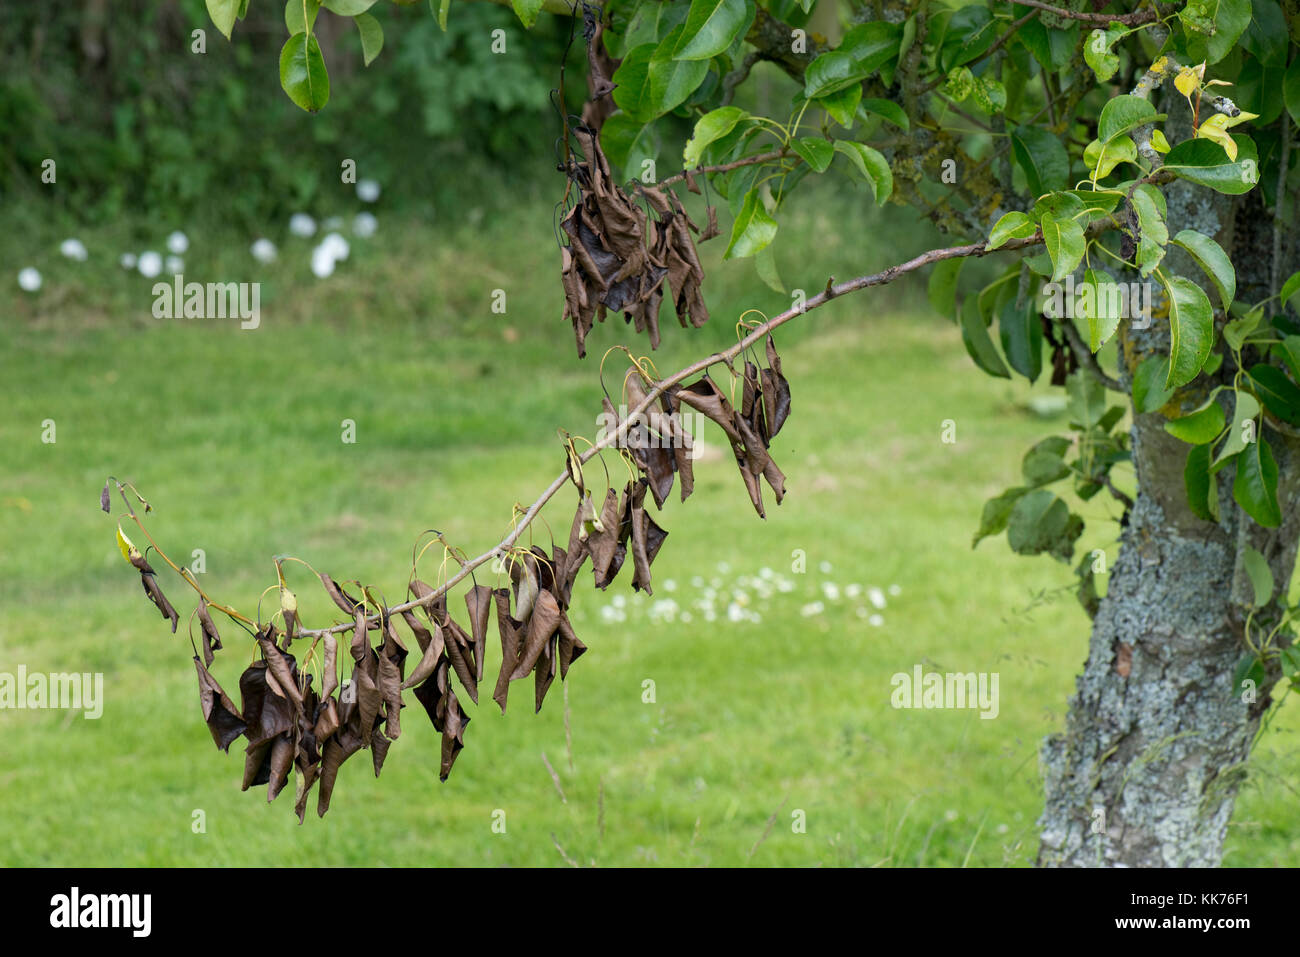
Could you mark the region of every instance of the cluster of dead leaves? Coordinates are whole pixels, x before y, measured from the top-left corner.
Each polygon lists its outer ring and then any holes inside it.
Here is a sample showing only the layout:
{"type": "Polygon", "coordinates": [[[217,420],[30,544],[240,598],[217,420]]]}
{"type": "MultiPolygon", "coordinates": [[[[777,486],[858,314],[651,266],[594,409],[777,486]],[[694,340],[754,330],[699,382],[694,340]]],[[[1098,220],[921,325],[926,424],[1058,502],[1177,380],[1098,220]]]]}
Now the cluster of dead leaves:
{"type": "MultiPolygon", "coordinates": [[[[701,326],[709,317],[700,289],[704,278],[692,231],[705,241],[719,234],[715,207],[708,206],[708,222],[703,233],[689,217],[680,201],[671,191],[638,184],[635,189],[654,215],[615,182],[600,143],[600,127],[613,108],[611,74],[618,64],[605,53],[600,39],[603,27],[588,25],[589,87],[591,96],[583,112],[583,124],[571,130],[583,159],[570,158],[565,172],[580,198],[560,222],[570,244],[561,247],[565,318],[573,323],[579,357],[585,356],[585,339],[596,321],[603,321],[607,311],[622,311],[638,332],[648,331],[652,349],[660,344],[659,313],[666,287],[681,325],[701,326]]],[[[693,179],[687,177],[688,188],[700,192],[693,179]]]]}
{"type": "Polygon", "coordinates": [[[739,471],[752,503],[760,517],[765,517],[760,477],[770,486],[779,505],[785,494],[785,477],[768,452],[772,438],[779,432],[789,415],[791,402],[790,386],[781,371],[781,359],[769,334],[766,341],[767,368],[760,368],[752,361],[745,361],[740,406],[736,409],[707,373],[690,385],[671,391],[670,398],[674,410],[684,403],[716,423],[727,436],[739,471]]]}
{"type": "Polygon", "coordinates": [[[565,293],[565,318],[572,322],[579,356],[585,356],[585,339],[596,321],[603,321],[607,311],[622,311],[638,332],[648,331],[652,349],[660,344],[659,313],[666,286],[681,325],[701,326],[709,317],[701,292],[704,274],[691,232],[704,241],[718,234],[716,211],[709,206],[709,222],[702,235],[673,192],[646,185],[636,189],[656,216],[648,216],[646,210],[613,180],[595,128],[579,127],[573,131],[587,160],[572,162],[569,174],[581,195],[560,223],[571,242],[562,248],[562,280],[565,293]]]}

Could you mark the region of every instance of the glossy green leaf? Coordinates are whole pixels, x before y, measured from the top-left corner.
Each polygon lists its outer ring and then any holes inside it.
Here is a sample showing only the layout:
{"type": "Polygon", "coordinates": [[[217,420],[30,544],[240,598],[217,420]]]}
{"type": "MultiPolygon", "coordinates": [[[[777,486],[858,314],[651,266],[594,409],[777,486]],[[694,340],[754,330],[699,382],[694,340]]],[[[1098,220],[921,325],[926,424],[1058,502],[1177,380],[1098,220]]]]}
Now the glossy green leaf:
{"type": "Polygon", "coordinates": [[[1150,356],[1140,362],[1133,378],[1132,394],[1135,411],[1140,414],[1156,412],[1172,398],[1174,391],[1163,383],[1167,375],[1168,363],[1159,356],[1150,356]]]}
{"type": "Polygon", "coordinates": [[[910,130],[910,121],[906,113],[901,106],[892,101],[878,98],[866,98],[861,101],[860,108],[868,113],[878,115],[897,127],[905,131],[910,130]]]}
{"type": "Polygon", "coordinates": [[[853,126],[862,97],[861,83],[850,85],[837,91],[821,95],[816,102],[840,125],[846,128],[853,126]]]}
{"type": "Polygon", "coordinates": [[[285,8],[285,23],[290,35],[308,32],[312,30],[321,6],[321,0],[287,0],[285,8]]]}
{"type": "Polygon", "coordinates": [[[1236,286],[1235,270],[1228,256],[1219,244],[1211,238],[1191,229],[1184,229],[1174,236],[1172,242],[1185,249],[1212,281],[1218,292],[1225,312],[1229,309],[1235,296],[1236,286]]]}
{"type": "Polygon", "coordinates": [[[239,0],[205,0],[206,8],[210,18],[219,31],[229,40],[239,11],[239,0]]]}
{"type": "Polygon", "coordinates": [[[1017,308],[1016,300],[1014,295],[1001,305],[998,315],[1000,338],[1007,364],[1016,372],[1022,375],[1032,383],[1036,381],[1041,373],[1043,340],[1042,323],[1037,309],[1031,298],[1023,307],[1017,308]]]}
{"type": "Polygon", "coordinates": [[[1261,409],[1257,399],[1248,392],[1234,390],[1235,400],[1233,419],[1228,431],[1227,437],[1213,461],[1210,472],[1216,472],[1223,467],[1236,455],[1241,452],[1254,441],[1257,434],[1257,424],[1254,420],[1259,414],[1261,409]]]}
{"type": "Polygon", "coordinates": [[[1089,345],[1092,352],[1097,352],[1116,332],[1124,310],[1124,291],[1109,274],[1102,270],[1086,269],[1077,292],[1080,312],[1087,321],[1089,329],[1089,345]]]}
{"type": "Polygon", "coordinates": [[[726,106],[714,110],[701,117],[696,123],[692,137],[686,143],[683,155],[685,166],[689,168],[699,165],[701,155],[704,149],[714,142],[730,133],[740,121],[748,116],[747,112],[735,106],[726,106]]]}
{"type": "Polygon", "coordinates": [[[728,247],[723,259],[743,258],[755,255],[770,244],[775,237],[778,225],[768,213],[759,194],[759,190],[755,187],[747,193],[739,214],[736,218],[728,247]]]}
{"type": "Polygon", "coordinates": [[[325,106],[329,98],[329,78],[319,44],[314,35],[300,33],[291,36],[282,49],[279,64],[281,85],[288,96],[299,107],[309,112],[316,112],[325,106]]]}
{"type": "Polygon", "coordinates": [[[859,174],[870,184],[878,206],[883,205],[892,193],[893,187],[893,177],[888,162],[882,154],[873,148],[854,141],[837,140],[834,144],[834,150],[846,156],[859,174]]]}
{"type": "Polygon", "coordinates": [[[828,168],[834,156],[834,146],[830,141],[820,138],[808,137],[793,140],[791,145],[794,150],[809,166],[814,172],[821,173],[828,168]]]}
{"type": "Polygon", "coordinates": [[[353,18],[360,34],[363,52],[364,65],[369,66],[382,50],[384,40],[382,27],[377,19],[369,14],[359,14],[353,18]]]}
{"type": "Polygon", "coordinates": [[[738,36],[747,31],[755,16],[755,4],[750,0],[692,0],[682,30],[672,54],[673,58],[683,60],[708,60],[726,50],[738,36]]]}
{"type": "Polygon", "coordinates": [[[1049,192],[1065,189],[1069,184],[1069,158],[1062,140],[1043,127],[1018,126],[1011,132],[1011,143],[1014,157],[1024,173],[1031,192],[1036,197],[1049,192]]]}
{"type": "Polygon", "coordinates": [[[1236,195],[1248,192],[1257,183],[1259,175],[1258,156],[1255,145],[1249,137],[1233,133],[1238,146],[1237,160],[1229,160],[1222,146],[1208,139],[1189,139],[1175,145],[1166,156],[1163,169],[1189,181],[1225,194],[1236,195]]]}
{"type": "Polygon", "coordinates": [[[1222,434],[1226,423],[1226,414],[1214,395],[1200,408],[1185,416],[1165,423],[1165,430],[1176,438],[1193,445],[1209,445],[1222,434]]]}
{"type": "Polygon", "coordinates": [[[1247,370],[1254,392],[1269,412],[1277,419],[1292,425],[1300,425],[1300,388],[1295,385],[1283,370],[1269,364],[1257,364],[1247,370]]]}
{"type": "Polygon", "coordinates": [[[1037,231],[1037,225],[1026,213],[1018,211],[1011,211],[1001,216],[990,232],[986,247],[990,251],[999,248],[1011,239],[1025,239],[1034,235],[1037,231]]]}
{"type": "Polygon", "coordinates": [[[1208,298],[1199,286],[1184,277],[1174,275],[1164,283],[1169,302],[1169,317],[1171,333],[1171,357],[1166,387],[1176,389],[1188,383],[1198,375],[1208,356],[1213,342],[1213,311],[1208,298]]]}
{"type": "Polygon", "coordinates": [[[990,375],[1010,379],[1010,373],[998,352],[988,332],[987,326],[979,311],[975,297],[967,295],[961,310],[961,332],[964,345],[977,366],[990,375]]]}
{"type": "Polygon", "coordinates": [[[1067,219],[1059,221],[1050,215],[1044,215],[1041,224],[1045,248],[1053,264],[1052,281],[1058,282],[1074,271],[1082,260],[1085,250],[1085,241],[1084,228],[1077,220],[1067,219]]]}
{"type": "Polygon", "coordinates": [[[1237,468],[1233,486],[1234,498],[1254,521],[1263,527],[1274,528],[1281,524],[1281,512],[1277,495],[1278,469],[1267,440],[1261,433],[1255,441],[1236,457],[1237,468]]]}

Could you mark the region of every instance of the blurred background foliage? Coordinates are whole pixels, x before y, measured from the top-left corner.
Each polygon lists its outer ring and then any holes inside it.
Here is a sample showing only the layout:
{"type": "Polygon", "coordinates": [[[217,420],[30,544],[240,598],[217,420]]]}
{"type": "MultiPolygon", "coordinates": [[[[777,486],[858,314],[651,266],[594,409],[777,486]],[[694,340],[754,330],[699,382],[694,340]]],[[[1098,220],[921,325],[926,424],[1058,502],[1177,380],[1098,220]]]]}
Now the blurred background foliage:
{"type": "MultiPolygon", "coordinates": [[[[309,207],[338,182],[338,162],[354,158],[362,176],[378,179],[393,198],[416,214],[505,178],[535,182],[552,169],[553,136],[538,133],[560,127],[549,98],[570,29],[563,18],[545,17],[526,35],[510,9],[483,3],[459,5],[444,34],[425,4],[378,7],[388,38],[383,54],[364,68],[359,35],[349,20],[321,13],[317,33],[333,79],[329,109],[313,117],[296,108],[279,89],[277,62],[286,34],[281,2],[253,3],[230,43],[211,25],[202,0],[81,0],[64,4],[6,3],[0,10],[0,203],[47,199],[79,222],[102,222],[142,211],[176,222],[215,205],[244,227],[309,207]],[[43,190],[38,170],[46,157],[57,157],[61,189],[43,190]],[[490,34],[504,28],[512,55],[493,55],[490,34]],[[206,31],[206,53],[191,52],[195,29],[206,31]],[[332,169],[320,160],[325,149],[338,154],[332,169]]],[[[569,98],[576,105],[583,95],[580,73],[569,98]]]]}

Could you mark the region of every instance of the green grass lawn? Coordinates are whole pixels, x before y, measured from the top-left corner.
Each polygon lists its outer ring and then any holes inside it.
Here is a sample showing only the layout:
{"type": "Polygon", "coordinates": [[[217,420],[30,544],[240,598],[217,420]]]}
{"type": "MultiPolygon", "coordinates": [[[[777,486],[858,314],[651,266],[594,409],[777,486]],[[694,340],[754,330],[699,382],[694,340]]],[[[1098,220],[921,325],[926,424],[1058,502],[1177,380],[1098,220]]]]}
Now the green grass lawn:
{"type": "MultiPolygon", "coordinates": [[[[1072,595],[1069,566],[1014,556],[1000,539],[969,547],[983,501],[1017,480],[1020,456],[1035,441],[1066,426],[1024,412],[1025,387],[984,379],[967,359],[955,328],[918,307],[915,290],[857,294],[809,315],[779,337],[794,413],[771,451],[788,477],[788,499],[758,520],[728,457],[697,463],[695,496],[664,508],[669,537],[655,564],[655,597],[634,595],[626,573],[604,594],[584,574],[574,598],[574,625],[591,650],[571,670],[566,694],[556,683],[540,716],[531,714],[531,681],[517,685],[504,718],[485,692],[450,780],[438,783],[439,740],[414,700],[379,781],[364,754],[344,765],[329,815],[297,824],[290,792],[266,807],[264,787],[241,794],[242,754],[216,752],[200,714],[185,625],[192,594],[168,571],[159,580],[182,614],[181,634],[171,636],[120,555],[97,495],[108,473],[135,482],[154,505],[148,527],[173,558],[206,553],[205,589],[249,614],[274,578],[273,555],[292,554],[339,579],[364,579],[393,600],[405,589],[415,537],[432,526],[474,555],[491,545],[564,465],[557,427],[592,437],[600,408],[599,357],[619,341],[649,351],[620,321],[596,329],[580,362],[564,323],[548,205],[537,202],[511,217],[493,212],[430,225],[389,221],[326,281],[307,273],[307,246],[284,243],[280,263],[256,272],[242,239],[225,249],[194,236],[187,279],[264,281],[260,329],[240,332],[235,322],[152,319],[149,282],[114,265],[139,224],[85,237],[93,262],[42,261],[47,285],[36,298],[18,294],[11,274],[62,236],[6,231],[0,370],[7,408],[0,422],[0,670],[103,672],[106,701],[101,720],[58,711],[0,711],[0,863],[11,865],[564,865],[1022,865],[1033,861],[1041,797],[1036,754],[1042,736],[1060,728],[1090,624],[1072,595]],[[927,669],[1000,673],[1000,713],[893,710],[890,677],[921,662],[927,669]],[[491,313],[492,289],[507,291],[507,313],[491,313]],[[940,442],[943,420],[956,420],[957,443],[940,442]],[[356,421],[356,444],[340,441],[342,420],[356,421]],[[41,443],[43,420],[55,420],[57,442],[41,443]],[[192,832],[194,810],[205,812],[206,832],[192,832]]],[[[1300,849],[1294,706],[1265,733],[1236,813],[1225,864],[1293,864],[1300,849]]],[[[808,288],[882,267],[920,250],[874,222],[851,229],[807,207],[782,227],[779,259],[786,282],[808,288]],[[807,250],[828,251],[810,273],[807,250]]],[[[720,264],[722,240],[705,247],[711,324],[689,332],[666,320],[657,365],[665,373],[730,340],[745,308],[779,311],[788,300],[756,284],[750,264],[720,264]]],[[[1084,544],[1115,556],[1117,507],[1100,497],[1080,507],[1091,522],[1084,544]]],[[[335,609],[301,565],[286,565],[308,626],[327,623],[335,609]]],[[[233,696],[252,650],[231,624],[214,673],[233,696]]],[[[567,490],[545,514],[557,537],[566,537],[574,500],[567,490]]],[[[604,380],[617,383],[624,367],[611,355],[604,380]]],[[[435,577],[440,555],[430,552],[421,575],[435,577]]]]}

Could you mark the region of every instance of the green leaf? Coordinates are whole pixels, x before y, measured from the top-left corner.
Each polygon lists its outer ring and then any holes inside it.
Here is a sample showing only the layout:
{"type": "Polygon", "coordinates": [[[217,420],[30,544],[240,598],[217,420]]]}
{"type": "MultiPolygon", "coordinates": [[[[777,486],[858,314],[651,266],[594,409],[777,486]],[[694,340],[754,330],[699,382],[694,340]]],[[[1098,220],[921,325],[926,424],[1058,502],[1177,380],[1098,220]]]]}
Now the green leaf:
{"type": "Polygon", "coordinates": [[[620,180],[639,178],[643,169],[642,162],[648,159],[656,159],[658,155],[658,136],[654,124],[645,124],[620,111],[610,116],[603,125],[600,132],[601,144],[612,169],[622,174],[620,180]]]}
{"type": "Polygon", "coordinates": [[[1031,298],[1022,308],[1017,308],[1014,296],[1003,304],[999,314],[999,331],[1004,354],[1010,367],[1033,383],[1041,374],[1043,333],[1039,314],[1031,298]]]}
{"type": "Polygon", "coordinates": [[[970,96],[974,88],[975,82],[974,75],[968,67],[962,66],[950,72],[946,78],[942,92],[955,102],[962,102],[970,96]]]}
{"type": "Polygon", "coordinates": [[[544,0],[511,0],[511,5],[522,24],[527,29],[532,29],[544,4],[544,0]]]}
{"type": "Polygon", "coordinates": [[[1252,394],[1234,389],[1235,401],[1233,420],[1230,426],[1226,440],[1215,457],[1210,472],[1217,472],[1234,456],[1243,451],[1255,438],[1257,430],[1254,420],[1261,410],[1258,402],[1252,394]],[[1246,426],[1246,422],[1251,422],[1250,427],[1246,426]]]}
{"type": "Polygon", "coordinates": [[[368,66],[379,54],[382,49],[384,40],[382,28],[378,20],[370,14],[359,14],[353,18],[360,33],[363,52],[364,65],[368,66]]]}
{"type": "Polygon", "coordinates": [[[755,4],[746,0],[692,0],[682,31],[672,54],[674,59],[687,60],[708,60],[726,50],[737,37],[747,31],[755,16],[755,4]]]}
{"type": "Polygon", "coordinates": [[[1255,393],[1268,411],[1277,418],[1291,425],[1300,425],[1300,389],[1292,382],[1284,371],[1274,366],[1266,364],[1258,364],[1247,370],[1255,393]]]}
{"type": "Polygon", "coordinates": [[[314,28],[314,24],[321,6],[321,0],[287,0],[284,17],[287,29],[290,35],[309,32],[314,28]]]}
{"type": "Polygon", "coordinates": [[[1246,689],[1245,685],[1248,680],[1251,684],[1256,693],[1266,680],[1266,670],[1264,665],[1254,653],[1246,650],[1238,661],[1234,673],[1232,692],[1234,696],[1241,696],[1246,689]]]}
{"type": "Polygon", "coordinates": [[[1145,124],[1154,122],[1162,117],[1146,98],[1130,95],[1121,95],[1112,98],[1105,104],[1098,119],[1097,138],[1104,144],[1145,124]]]}
{"type": "Polygon", "coordinates": [[[1185,416],[1164,423],[1166,431],[1181,441],[1194,445],[1211,445],[1222,433],[1226,423],[1226,415],[1213,394],[1208,402],[1200,408],[1185,416]]]}
{"type": "Polygon", "coordinates": [[[1095,29],[1089,34],[1084,47],[1084,60],[1093,71],[1098,82],[1105,83],[1117,72],[1119,65],[1119,56],[1111,52],[1110,47],[1117,37],[1110,30],[1095,29]]]}
{"type": "Polygon", "coordinates": [[[1244,315],[1231,319],[1225,326],[1223,332],[1224,339],[1234,351],[1239,351],[1245,342],[1258,328],[1263,317],[1263,306],[1257,306],[1244,315]]]}
{"type": "Polygon", "coordinates": [[[778,225],[767,212],[757,188],[752,188],[746,195],[741,210],[734,223],[729,244],[723,259],[743,258],[755,255],[770,244],[775,237],[778,225]]]}
{"type": "Polygon", "coordinates": [[[299,107],[309,112],[316,112],[325,106],[329,98],[329,78],[319,44],[315,36],[304,33],[292,35],[282,48],[279,65],[281,85],[288,96],[299,107]]]}
{"type": "Polygon", "coordinates": [[[1162,168],[1198,185],[1205,186],[1221,193],[1233,195],[1246,193],[1257,183],[1259,174],[1258,157],[1255,145],[1248,136],[1234,135],[1239,150],[1236,161],[1229,160],[1223,147],[1211,140],[1202,138],[1186,140],[1174,146],[1167,155],[1162,168]]]}
{"type": "Polygon", "coordinates": [[[1037,231],[1037,225],[1026,213],[1018,211],[1011,211],[1000,217],[990,232],[985,249],[991,251],[1000,247],[1011,239],[1022,239],[1032,237],[1037,231]]]}
{"type": "Polygon", "coordinates": [[[818,56],[805,70],[805,96],[811,100],[843,89],[854,84],[860,84],[866,75],[850,55],[838,50],[832,50],[818,56]]]}
{"type": "Polygon", "coordinates": [[[1278,471],[1277,466],[1265,437],[1261,433],[1253,443],[1236,457],[1237,468],[1233,486],[1234,498],[1254,521],[1263,527],[1274,528],[1281,524],[1281,513],[1277,495],[1278,471]]]}
{"type": "Polygon", "coordinates": [[[1069,159],[1063,141],[1045,128],[1037,127],[1017,126],[1011,133],[1011,144],[1015,158],[1025,175],[1031,192],[1036,197],[1046,193],[1066,188],[1069,184],[1069,159]]]}
{"type": "Polygon", "coordinates": [[[1191,229],[1184,229],[1174,236],[1172,242],[1185,249],[1212,281],[1219,293],[1225,312],[1229,309],[1234,298],[1236,289],[1236,281],[1235,270],[1228,256],[1219,244],[1208,236],[1191,229]]]}
{"type": "Polygon", "coordinates": [[[229,40],[239,11],[239,0],[205,0],[207,12],[213,23],[224,36],[229,40]]]}
{"type": "Polygon", "coordinates": [[[1169,317],[1171,332],[1171,355],[1166,387],[1176,389],[1188,383],[1197,376],[1208,357],[1213,340],[1213,311],[1207,296],[1197,285],[1184,277],[1174,275],[1164,283],[1169,300],[1169,317]]]}
{"type": "Polygon", "coordinates": [[[857,24],[845,34],[837,49],[851,57],[864,79],[895,58],[899,52],[903,33],[901,25],[878,20],[857,24]]]}
{"type": "Polygon", "coordinates": [[[866,98],[861,101],[860,108],[871,114],[878,115],[902,130],[910,131],[910,122],[906,113],[900,105],[889,100],[874,98],[866,98]]]}
{"type": "Polygon", "coordinates": [[[748,116],[747,112],[735,106],[726,106],[714,110],[701,117],[696,123],[692,137],[686,143],[683,155],[685,166],[691,168],[699,165],[702,152],[709,145],[731,132],[741,120],[748,116]]]}
{"type": "Polygon", "coordinates": [[[1138,154],[1135,142],[1127,135],[1121,135],[1105,143],[1098,139],[1093,139],[1084,150],[1084,161],[1086,166],[1093,171],[1095,180],[1104,179],[1117,166],[1122,163],[1136,163],[1138,154]]]}
{"type": "MultiPolygon", "coordinates": [[[[1205,31],[1187,33],[1187,50],[1192,62],[1204,61],[1210,64],[1217,63],[1230,53],[1250,22],[1251,16],[1251,0],[1218,0],[1213,16],[1213,33],[1207,37],[1205,31]]],[[[1193,0],[1189,6],[1199,5],[1203,14],[1213,5],[1201,0],[1193,0]]]]}
{"type": "Polygon", "coordinates": [[[1082,260],[1085,250],[1084,228],[1078,221],[1071,219],[1059,221],[1050,215],[1044,215],[1041,224],[1045,248],[1053,263],[1052,281],[1059,282],[1067,275],[1073,272],[1082,260]]]}
{"type": "Polygon", "coordinates": [[[1279,308],[1285,308],[1291,298],[1300,292],[1300,270],[1289,277],[1282,286],[1279,296],[1279,308]]]}
{"type": "Polygon", "coordinates": [[[883,205],[892,193],[893,185],[892,172],[886,159],[881,153],[873,148],[854,141],[837,140],[834,144],[834,150],[846,156],[857,171],[871,185],[877,206],[883,205]]]}
{"type": "Polygon", "coordinates": [[[1022,461],[1022,473],[1028,486],[1035,488],[1043,486],[1069,476],[1071,472],[1069,465],[1065,463],[1064,457],[1073,444],[1069,439],[1059,436],[1051,436],[1035,444],[1025,455],[1022,461]]]}
{"type": "Polygon", "coordinates": [[[853,84],[835,92],[821,95],[816,102],[843,127],[849,128],[853,125],[862,95],[861,84],[853,84]]]}
{"type": "Polygon", "coordinates": [[[1283,97],[1286,108],[1294,124],[1300,126],[1300,56],[1296,56],[1286,71],[1283,82],[1283,97]]]}
{"type": "Polygon", "coordinates": [[[957,320],[956,303],[957,283],[961,271],[967,260],[963,256],[939,261],[933,268],[927,283],[927,296],[932,307],[942,316],[951,320],[957,320]]]}
{"type": "Polygon", "coordinates": [[[1166,387],[1161,380],[1166,377],[1167,362],[1158,356],[1150,356],[1142,361],[1134,374],[1132,393],[1135,411],[1140,414],[1156,412],[1172,398],[1174,390],[1166,387]]]}
{"type": "Polygon", "coordinates": [[[1011,512],[1016,504],[1030,489],[1023,487],[1014,487],[1006,490],[999,495],[986,501],[982,511],[980,525],[972,541],[972,548],[975,548],[982,539],[1000,533],[1006,529],[1011,512]]]}
{"type": "Polygon", "coordinates": [[[1068,375],[1066,386],[1070,423],[1086,431],[1100,424],[1107,414],[1105,387],[1089,373],[1081,368],[1068,375]]]}
{"type": "Polygon", "coordinates": [[[612,93],[616,104],[635,118],[647,123],[680,105],[697,89],[708,73],[709,61],[675,60],[667,57],[666,51],[674,44],[678,27],[659,44],[644,44],[631,50],[611,79],[618,85],[612,93]]]}
{"type": "Polygon", "coordinates": [[[1072,555],[1074,543],[1082,530],[1082,521],[1070,514],[1067,504],[1048,489],[1034,489],[1021,496],[1012,509],[1007,522],[1008,545],[1018,554],[1035,554],[1047,552],[1065,560],[1072,555]]]}
{"type": "Polygon", "coordinates": [[[1095,353],[1116,333],[1123,311],[1124,292],[1108,273],[1101,270],[1086,269],[1079,290],[1080,310],[1089,327],[1089,343],[1091,351],[1095,353]]]}
{"type": "Polygon", "coordinates": [[[1207,445],[1197,445],[1189,450],[1184,469],[1184,482],[1189,507],[1193,514],[1205,521],[1216,523],[1219,519],[1219,509],[1217,484],[1212,478],[1209,465],[1211,447],[1207,445]]]}
{"type": "Polygon", "coordinates": [[[975,296],[968,295],[964,301],[961,313],[961,330],[963,342],[969,354],[978,367],[990,375],[1003,378],[1011,377],[988,332],[987,326],[979,311],[975,296]]]}
{"type": "Polygon", "coordinates": [[[814,172],[821,173],[828,168],[834,156],[834,148],[832,142],[819,138],[809,137],[792,140],[791,146],[794,150],[809,166],[814,172]]]}
{"type": "Polygon", "coordinates": [[[445,33],[447,29],[447,21],[451,0],[430,0],[430,5],[432,10],[436,6],[435,12],[440,29],[445,33]]]}
{"type": "Polygon", "coordinates": [[[784,295],[787,290],[778,273],[773,248],[769,245],[758,252],[754,257],[757,274],[764,284],[778,293],[784,295]]]}
{"type": "Polygon", "coordinates": [[[1150,191],[1140,188],[1134,191],[1131,202],[1138,219],[1138,249],[1136,258],[1141,277],[1148,276],[1165,256],[1165,248],[1168,242],[1168,232],[1162,210],[1157,207],[1155,198],[1150,191]]]}
{"type": "Polygon", "coordinates": [[[1254,593],[1254,607],[1262,607],[1268,604],[1272,597],[1275,585],[1273,573],[1267,561],[1262,554],[1251,546],[1246,545],[1242,554],[1243,565],[1251,582],[1254,593]]]}
{"type": "Polygon", "coordinates": [[[1002,112],[1006,108],[1007,98],[1005,86],[1000,82],[993,80],[987,80],[981,77],[976,77],[971,92],[971,102],[982,112],[990,115],[1002,112]]]}
{"type": "MultiPolygon", "coordinates": [[[[377,0],[323,0],[324,7],[337,15],[352,17],[366,12],[377,0]]],[[[535,0],[539,8],[543,0],[535,0]]]]}

